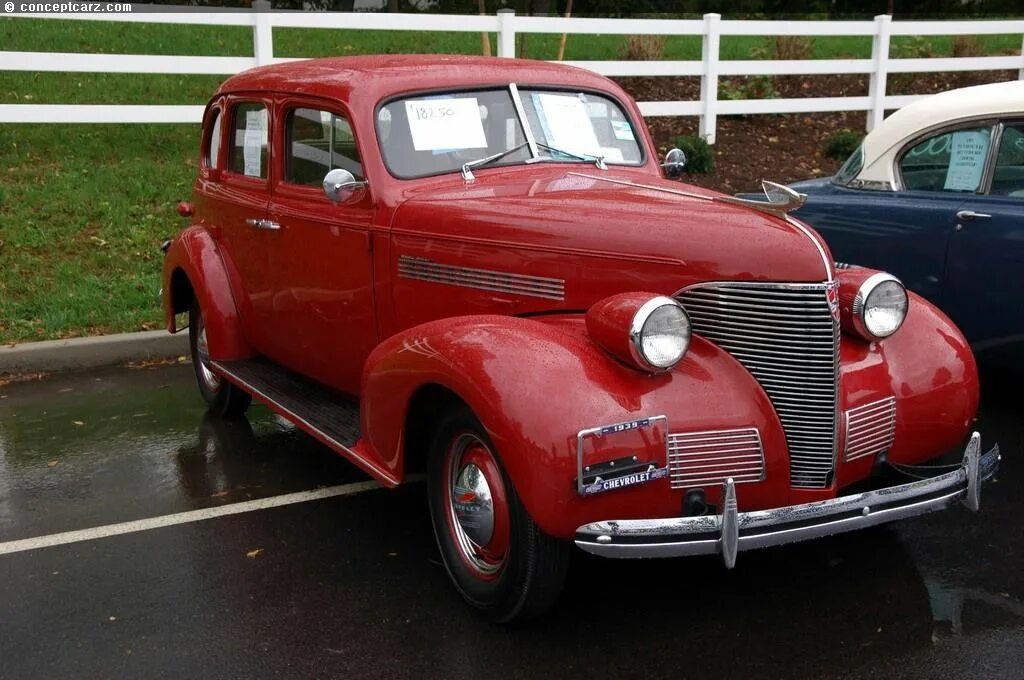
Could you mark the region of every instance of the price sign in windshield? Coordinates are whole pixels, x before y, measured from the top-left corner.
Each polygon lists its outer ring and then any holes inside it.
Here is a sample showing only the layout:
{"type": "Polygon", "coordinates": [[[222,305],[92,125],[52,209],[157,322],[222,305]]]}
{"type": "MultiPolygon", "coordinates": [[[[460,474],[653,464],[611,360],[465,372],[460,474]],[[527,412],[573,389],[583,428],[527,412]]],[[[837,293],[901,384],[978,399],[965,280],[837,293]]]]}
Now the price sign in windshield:
{"type": "Polygon", "coordinates": [[[419,151],[445,149],[487,148],[487,143],[483,128],[479,107],[476,98],[441,98],[437,99],[410,100],[405,102],[406,111],[414,148],[419,151]]]}

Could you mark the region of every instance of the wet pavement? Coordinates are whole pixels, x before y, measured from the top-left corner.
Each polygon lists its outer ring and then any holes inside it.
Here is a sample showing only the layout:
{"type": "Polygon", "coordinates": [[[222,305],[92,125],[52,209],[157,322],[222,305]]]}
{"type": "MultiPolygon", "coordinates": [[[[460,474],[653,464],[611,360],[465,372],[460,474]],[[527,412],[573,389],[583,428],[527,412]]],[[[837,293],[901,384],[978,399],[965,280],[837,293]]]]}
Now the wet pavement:
{"type": "MultiPolygon", "coordinates": [[[[569,677],[690,677],[711,673],[727,677],[1024,677],[1024,532],[1020,527],[1024,497],[1022,402],[997,394],[985,396],[980,425],[987,446],[998,440],[1005,456],[999,481],[983,490],[981,512],[975,515],[959,508],[894,525],[796,546],[741,554],[736,569],[727,573],[714,558],[621,563],[575,554],[565,595],[551,615],[532,624],[504,629],[480,623],[459,601],[436,554],[422,484],[339,497],[0,556],[0,678],[81,677],[569,677]]],[[[367,480],[361,472],[258,406],[244,422],[229,423],[204,416],[187,364],[143,369],[115,369],[0,387],[0,543],[367,480]]]]}

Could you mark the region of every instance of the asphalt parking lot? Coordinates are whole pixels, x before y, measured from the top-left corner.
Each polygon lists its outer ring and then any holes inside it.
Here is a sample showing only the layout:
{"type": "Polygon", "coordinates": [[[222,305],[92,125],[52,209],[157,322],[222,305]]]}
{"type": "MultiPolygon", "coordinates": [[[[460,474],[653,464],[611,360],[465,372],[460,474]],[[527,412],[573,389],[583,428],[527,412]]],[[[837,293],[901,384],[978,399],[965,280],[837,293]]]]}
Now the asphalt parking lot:
{"type": "Polygon", "coordinates": [[[361,472],[259,407],[251,410],[248,421],[229,423],[204,416],[187,364],[141,369],[113,369],[0,387],[0,678],[93,677],[693,677],[713,673],[720,677],[1022,677],[1024,656],[1024,592],[1020,402],[1003,395],[985,395],[980,424],[986,447],[997,440],[1005,454],[1000,479],[985,489],[977,516],[960,508],[899,524],[808,544],[742,554],[735,570],[726,573],[715,558],[619,563],[576,554],[566,594],[551,616],[529,625],[503,629],[481,623],[464,607],[449,583],[434,546],[421,483],[392,492],[374,489],[361,472]]]}

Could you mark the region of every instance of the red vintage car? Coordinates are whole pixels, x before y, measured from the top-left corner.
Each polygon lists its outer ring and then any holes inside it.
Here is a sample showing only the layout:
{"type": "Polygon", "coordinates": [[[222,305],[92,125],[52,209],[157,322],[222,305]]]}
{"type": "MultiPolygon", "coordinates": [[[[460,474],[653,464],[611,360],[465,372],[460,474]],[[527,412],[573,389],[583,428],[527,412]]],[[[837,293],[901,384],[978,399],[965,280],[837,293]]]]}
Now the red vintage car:
{"type": "Polygon", "coordinates": [[[185,313],[200,392],[213,413],[238,417],[255,397],[390,488],[425,470],[431,516],[443,561],[461,595],[488,618],[502,622],[537,615],[552,604],[563,585],[572,544],[607,558],[719,554],[730,568],[738,552],[865,527],[963,502],[976,510],[981,485],[999,465],[997,449],[981,455],[979,434],[970,432],[979,398],[975,361],[962,335],[942,313],[885,273],[834,264],[823,239],[788,214],[801,197],[771,184],[774,201],[758,205],[673,181],[682,160],[675,151],[661,164],[636,104],[612,81],[584,70],[542,62],[447,56],[380,56],[302,61],[254,69],[226,80],[205,109],[199,172],[190,202],[178,207],[191,223],[165,247],[164,303],[169,330],[183,330],[185,313]],[[942,474],[914,467],[956,448],[965,453],[942,474]]]}

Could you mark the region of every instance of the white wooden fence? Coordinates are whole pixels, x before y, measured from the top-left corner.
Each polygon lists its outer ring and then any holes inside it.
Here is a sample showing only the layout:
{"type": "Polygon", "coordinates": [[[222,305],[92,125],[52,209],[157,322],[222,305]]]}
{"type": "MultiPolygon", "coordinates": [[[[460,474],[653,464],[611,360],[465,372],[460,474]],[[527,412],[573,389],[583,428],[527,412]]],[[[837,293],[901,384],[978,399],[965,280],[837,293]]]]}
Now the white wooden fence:
{"type": "MultiPolygon", "coordinates": [[[[1024,80],[1024,42],[1019,55],[978,57],[893,59],[889,57],[891,36],[1024,34],[1024,20],[894,22],[889,15],[876,16],[872,21],[768,21],[724,20],[716,13],[694,20],[572,18],[516,16],[512,10],[501,10],[495,15],[428,15],[420,14],[271,12],[267,11],[169,12],[157,5],[136,6],[131,14],[7,14],[14,18],[240,26],[252,27],[253,57],[133,55],[0,51],[0,71],[35,71],[182,74],[232,74],[259,65],[293,60],[274,57],[273,32],[274,27],[477,32],[496,32],[498,56],[514,57],[516,33],[702,36],[702,60],[685,61],[566,61],[608,76],[693,76],[701,78],[700,101],[639,102],[644,116],[700,116],[700,134],[714,144],[718,115],[845,111],[866,111],[869,131],[889,111],[917,99],[918,95],[892,96],[885,93],[889,73],[997,70],[1016,70],[1024,80]],[[764,36],[871,36],[873,54],[869,59],[720,60],[720,37],[741,35],[764,36]],[[866,96],[767,99],[719,100],[719,77],[794,74],[869,74],[869,88],[866,96]]],[[[141,105],[66,105],[0,104],[0,123],[194,123],[200,121],[203,106],[141,105]]],[[[254,0],[254,9],[269,9],[267,0],[254,0]]]]}

